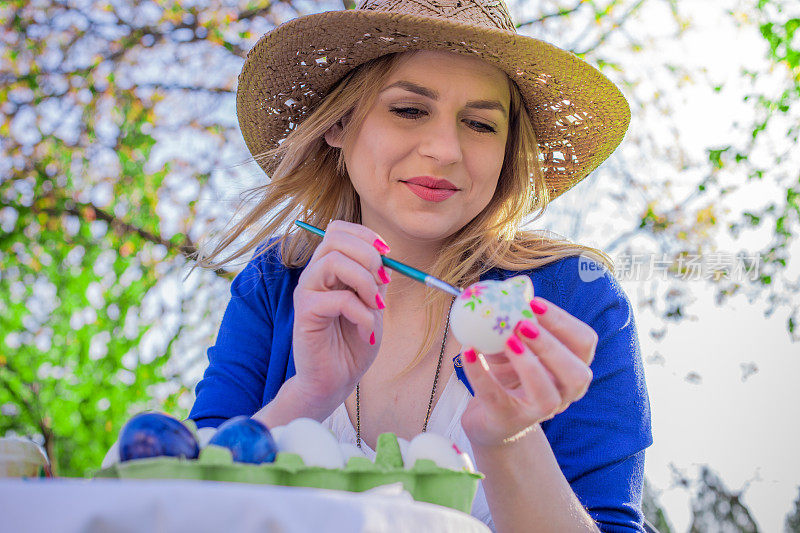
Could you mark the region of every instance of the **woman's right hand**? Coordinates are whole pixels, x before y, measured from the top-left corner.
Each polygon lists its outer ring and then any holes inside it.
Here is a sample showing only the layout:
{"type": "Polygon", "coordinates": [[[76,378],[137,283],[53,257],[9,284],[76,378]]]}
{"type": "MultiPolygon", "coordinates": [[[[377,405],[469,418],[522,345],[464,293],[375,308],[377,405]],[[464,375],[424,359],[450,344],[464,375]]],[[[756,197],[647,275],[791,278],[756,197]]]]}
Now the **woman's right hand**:
{"type": "Polygon", "coordinates": [[[294,309],[293,350],[296,374],[292,380],[299,397],[325,412],[332,411],[347,398],[376,357],[382,335],[382,311],[388,277],[381,260],[381,252],[388,253],[388,247],[378,234],[363,225],[337,220],[328,224],[323,240],[316,249],[300,277],[293,296],[294,309]]]}

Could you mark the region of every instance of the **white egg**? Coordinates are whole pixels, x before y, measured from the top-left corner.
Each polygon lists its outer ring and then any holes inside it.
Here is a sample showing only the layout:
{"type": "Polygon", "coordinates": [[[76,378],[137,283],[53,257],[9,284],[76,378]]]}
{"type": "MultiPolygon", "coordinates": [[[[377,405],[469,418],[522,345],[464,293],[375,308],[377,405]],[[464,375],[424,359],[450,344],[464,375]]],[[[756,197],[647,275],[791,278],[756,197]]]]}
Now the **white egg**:
{"type": "Polygon", "coordinates": [[[404,467],[408,469],[414,466],[409,464],[407,459],[408,457],[408,453],[409,441],[401,437],[397,437],[397,441],[399,446],[404,467]]]}
{"type": "Polygon", "coordinates": [[[299,455],[307,466],[316,466],[333,469],[344,468],[344,459],[340,446],[334,435],[317,421],[306,418],[299,418],[284,426],[282,430],[278,432],[276,443],[280,452],[293,453],[299,455]]]}
{"type": "Polygon", "coordinates": [[[426,432],[418,435],[409,443],[407,455],[408,461],[404,462],[407,468],[412,468],[418,459],[427,459],[431,460],[439,466],[443,468],[455,470],[461,470],[464,465],[463,461],[459,454],[454,447],[450,440],[440,435],[426,432]]]}
{"type": "Polygon", "coordinates": [[[277,426],[273,428],[269,428],[270,433],[277,444],[281,435],[285,428],[285,426],[277,426]]]}
{"type": "Polygon", "coordinates": [[[197,428],[197,438],[198,444],[200,448],[205,448],[208,444],[211,439],[217,432],[217,428],[209,427],[197,428]]]}
{"type": "Polygon", "coordinates": [[[103,460],[100,467],[104,469],[120,462],[119,446],[119,442],[117,439],[112,445],[109,449],[103,460]]]}
{"type": "Polygon", "coordinates": [[[343,443],[339,443],[340,448],[344,462],[347,463],[351,457],[366,457],[363,451],[353,444],[351,443],[341,442],[343,443]]]}

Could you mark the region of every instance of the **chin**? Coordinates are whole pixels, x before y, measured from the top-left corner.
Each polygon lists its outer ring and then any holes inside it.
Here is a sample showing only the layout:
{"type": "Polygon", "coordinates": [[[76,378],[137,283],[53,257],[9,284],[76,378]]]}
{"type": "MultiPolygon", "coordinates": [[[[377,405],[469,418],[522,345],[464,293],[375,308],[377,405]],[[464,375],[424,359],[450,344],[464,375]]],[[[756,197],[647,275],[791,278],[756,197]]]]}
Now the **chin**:
{"type": "Polygon", "coordinates": [[[410,237],[428,241],[445,239],[460,229],[461,226],[456,226],[450,221],[443,220],[442,217],[437,216],[415,215],[414,220],[408,221],[408,224],[401,224],[401,229],[410,237]]]}

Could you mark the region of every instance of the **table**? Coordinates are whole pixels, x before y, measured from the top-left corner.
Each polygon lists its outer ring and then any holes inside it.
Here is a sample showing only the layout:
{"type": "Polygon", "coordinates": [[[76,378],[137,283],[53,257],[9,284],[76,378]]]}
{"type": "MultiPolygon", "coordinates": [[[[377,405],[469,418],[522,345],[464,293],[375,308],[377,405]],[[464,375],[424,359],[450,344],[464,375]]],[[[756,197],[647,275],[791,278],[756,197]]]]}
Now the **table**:
{"type": "Polygon", "coordinates": [[[398,486],[379,487],[363,494],[332,490],[237,483],[177,480],[47,479],[36,480],[0,479],[0,514],[3,531],[50,532],[183,532],[261,533],[266,532],[401,532],[418,533],[425,531],[464,533],[487,533],[490,528],[473,517],[456,510],[414,500],[398,486]]]}

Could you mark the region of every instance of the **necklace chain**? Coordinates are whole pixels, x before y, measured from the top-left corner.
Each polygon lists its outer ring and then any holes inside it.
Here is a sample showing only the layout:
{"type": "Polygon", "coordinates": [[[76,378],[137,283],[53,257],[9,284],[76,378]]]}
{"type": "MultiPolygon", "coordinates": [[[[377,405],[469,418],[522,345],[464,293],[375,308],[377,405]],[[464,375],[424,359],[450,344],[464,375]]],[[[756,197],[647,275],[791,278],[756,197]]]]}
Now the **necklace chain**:
{"type": "MultiPolygon", "coordinates": [[[[455,298],[452,299],[445,323],[445,328],[432,388],[427,409],[425,418],[422,429],[423,433],[427,431],[428,424],[431,413],[437,385],[440,373],[449,327],[450,319],[450,314],[455,298]]],[[[357,383],[356,390],[356,445],[361,450],[360,413],[360,383],[357,383]]]]}

